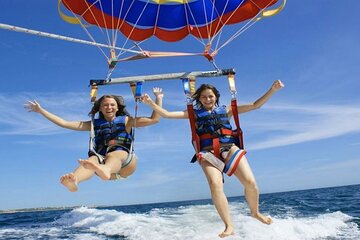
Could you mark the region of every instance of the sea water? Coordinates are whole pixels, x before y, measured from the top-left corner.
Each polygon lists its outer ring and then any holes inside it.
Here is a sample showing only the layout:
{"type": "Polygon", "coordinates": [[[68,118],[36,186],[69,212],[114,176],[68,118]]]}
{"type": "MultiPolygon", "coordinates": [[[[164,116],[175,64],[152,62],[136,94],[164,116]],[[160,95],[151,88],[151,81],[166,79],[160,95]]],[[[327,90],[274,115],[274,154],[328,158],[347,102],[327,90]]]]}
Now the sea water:
{"type": "MultiPolygon", "coordinates": [[[[112,239],[143,240],[205,240],[220,239],[216,236],[225,228],[210,200],[203,200],[123,206],[103,207],[99,208],[81,207],[71,209],[16,212],[0,214],[0,239],[70,239],[89,240],[112,239]]],[[[247,205],[243,197],[235,197],[229,198],[230,210],[233,218],[236,234],[225,239],[264,240],[270,239],[283,240],[308,240],[312,239],[321,240],[360,240],[360,185],[349,186],[266,194],[261,195],[260,209],[266,215],[270,215],[273,219],[273,225],[265,225],[250,217],[247,205]]]]}

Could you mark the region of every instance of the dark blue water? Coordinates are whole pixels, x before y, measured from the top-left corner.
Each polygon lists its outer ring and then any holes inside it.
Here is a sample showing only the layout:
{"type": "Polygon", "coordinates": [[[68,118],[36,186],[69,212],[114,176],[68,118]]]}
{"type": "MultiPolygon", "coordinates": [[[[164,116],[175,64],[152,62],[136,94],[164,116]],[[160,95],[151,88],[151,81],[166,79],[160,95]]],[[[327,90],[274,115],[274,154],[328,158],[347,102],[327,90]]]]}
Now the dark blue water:
{"type": "MultiPolygon", "coordinates": [[[[34,211],[7,213],[0,213],[0,239],[126,239],[133,240],[192,239],[197,240],[218,239],[217,234],[223,230],[223,225],[216,212],[210,200],[190,201],[96,208],[81,207],[72,209],[34,211]]],[[[249,211],[243,197],[235,197],[229,198],[230,208],[237,234],[226,239],[283,239],[289,240],[324,239],[328,240],[353,239],[360,240],[360,185],[349,186],[267,194],[261,195],[261,211],[273,218],[274,223],[269,226],[260,223],[249,216],[249,211]]]]}

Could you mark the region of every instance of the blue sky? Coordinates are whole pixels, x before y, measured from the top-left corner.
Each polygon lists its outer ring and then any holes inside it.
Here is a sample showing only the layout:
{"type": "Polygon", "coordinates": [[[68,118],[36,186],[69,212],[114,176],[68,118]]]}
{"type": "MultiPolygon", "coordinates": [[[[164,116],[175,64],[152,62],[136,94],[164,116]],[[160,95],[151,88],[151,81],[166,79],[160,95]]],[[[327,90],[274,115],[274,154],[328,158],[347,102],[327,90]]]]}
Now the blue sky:
{"type": "MultiPolygon", "coordinates": [[[[360,99],[359,95],[360,29],[355,18],[360,5],[359,1],[312,0],[289,1],[283,12],[276,16],[259,22],[222,50],[216,58],[218,66],[222,68],[235,68],[239,103],[253,102],[269,88],[275,79],[280,79],[287,85],[260,109],[240,116],[242,127],[245,133],[245,146],[248,151],[247,157],[255,174],[262,193],[354,184],[360,184],[360,99]]],[[[125,181],[105,182],[96,177],[81,184],[78,193],[69,193],[59,182],[60,176],[73,170],[77,165],[77,159],[86,157],[89,134],[62,129],[47,121],[38,114],[26,112],[22,105],[28,99],[37,99],[43,107],[68,120],[88,120],[87,114],[91,107],[89,100],[89,80],[103,78],[107,70],[105,58],[96,47],[73,43],[4,30],[0,30],[0,111],[0,150],[2,166],[0,170],[0,209],[86,205],[114,205],[210,198],[206,180],[199,166],[189,163],[193,151],[190,141],[190,132],[187,120],[161,120],[160,124],[136,130],[135,149],[139,159],[137,172],[125,181]]],[[[57,34],[87,39],[82,28],[64,23],[58,15],[56,1],[14,1],[0,1],[0,22],[57,34]]],[[[113,75],[115,77],[214,69],[205,59],[188,57],[147,60],[120,63],[113,75]]],[[[164,107],[170,110],[181,110],[186,107],[180,81],[145,82],[143,91],[150,93],[153,86],[162,87],[165,93],[164,107]]],[[[190,38],[175,44],[165,44],[153,39],[145,44],[145,48],[202,51],[202,47],[190,38]]],[[[134,113],[134,105],[129,87],[125,85],[101,86],[99,94],[112,93],[125,96],[129,112],[134,113]]],[[[217,86],[221,92],[221,104],[228,104],[230,96],[225,78],[198,79],[198,83],[208,82],[217,86]]],[[[225,177],[225,190],[228,196],[242,195],[244,189],[235,178],[225,177]]],[[[151,113],[147,105],[141,104],[139,114],[145,116],[151,113]]]]}

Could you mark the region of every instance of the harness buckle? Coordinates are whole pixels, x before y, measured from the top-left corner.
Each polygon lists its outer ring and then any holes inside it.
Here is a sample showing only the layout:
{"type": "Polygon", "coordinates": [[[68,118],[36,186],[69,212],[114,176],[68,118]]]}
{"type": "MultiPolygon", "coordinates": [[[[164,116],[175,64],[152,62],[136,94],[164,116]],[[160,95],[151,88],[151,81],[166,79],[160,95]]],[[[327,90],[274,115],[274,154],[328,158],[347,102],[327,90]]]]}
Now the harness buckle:
{"type": "Polygon", "coordinates": [[[114,140],[109,140],[107,143],[108,146],[115,145],[116,144],[116,140],[112,139],[114,140]]]}

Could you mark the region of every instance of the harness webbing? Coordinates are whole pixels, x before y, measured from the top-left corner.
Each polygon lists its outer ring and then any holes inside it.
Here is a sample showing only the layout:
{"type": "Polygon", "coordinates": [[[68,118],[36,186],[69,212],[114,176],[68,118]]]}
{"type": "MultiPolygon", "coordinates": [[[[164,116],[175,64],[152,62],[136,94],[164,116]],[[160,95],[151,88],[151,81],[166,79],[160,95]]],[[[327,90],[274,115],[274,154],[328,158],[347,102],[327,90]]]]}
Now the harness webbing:
{"type": "Polygon", "coordinates": [[[134,95],[135,101],[134,121],[134,122],[133,126],[131,130],[132,141],[130,146],[129,153],[125,161],[125,162],[129,162],[133,157],[134,153],[134,149],[133,147],[135,140],[135,135],[136,121],[138,113],[139,103],[141,98],[142,92],[142,82],[136,82],[135,87],[134,89],[134,83],[130,83],[130,88],[131,86],[134,95]]]}
{"type": "Polygon", "coordinates": [[[103,156],[100,154],[96,152],[95,147],[95,142],[94,144],[95,139],[94,122],[94,115],[92,115],[91,118],[91,127],[90,134],[89,147],[89,151],[93,153],[97,156],[100,163],[103,164],[104,162],[104,156],[103,156]]]}
{"type": "Polygon", "coordinates": [[[236,134],[239,140],[239,147],[242,149],[244,149],[243,137],[243,133],[241,128],[240,125],[239,115],[237,107],[237,103],[236,96],[237,90],[236,90],[234,74],[228,74],[228,81],[231,94],[232,97],[231,102],[231,107],[234,120],[236,127],[236,134]]]}
{"type": "Polygon", "coordinates": [[[233,98],[231,101],[231,106],[234,119],[234,120],[236,127],[236,134],[239,139],[239,147],[242,149],[244,149],[243,138],[243,132],[241,128],[240,127],[240,123],[238,113],[237,106],[237,102],[236,98],[233,98]]]}
{"type": "Polygon", "coordinates": [[[192,143],[197,154],[200,150],[200,139],[197,133],[196,134],[195,121],[195,114],[192,103],[187,105],[188,114],[190,125],[192,136],[192,143]]]}
{"type": "MultiPolygon", "coordinates": [[[[95,139],[94,122],[94,116],[92,116],[91,121],[91,128],[89,144],[89,151],[93,153],[97,156],[98,159],[100,164],[104,164],[105,162],[105,156],[102,155],[98,153],[97,152],[95,149],[95,142],[94,144],[95,139]]],[[[131,135],[133,140],[130,145],[129,152],[129,153],[125,161],[123,162],[128,162],[132,159],[134,152],[133,148],[134,136],[134,131],[132,128],[131,133],[131,135]]],[[[110,146],[108,146],[108,150],[111,147],[115,146],[116,144],[110,146]]]]}
{"type": "MultiPolygon", "coordinates": [[[[191,131],[192,139],[192,143],[195,150],[196,154],[200,152],[200,139],[205,137],[205,135],[199,136],[196,131],[196,127],[195,112],[193,106],[193,100],[191,97],[193,93],[190,91],[194,89],[195,79],[182,78],[184,91],[187,98],[187,107],[188,115],[191,131]]],[[[240,122],[238,114],[236,96],[235,98],[236,93],[234,75],[230,74],[228,76],[230,91],[232,95],[231,106],[231,110],[234,117],[234,121],[236,126],[236,131],[232,132],[233,133],[228,135],[235,135],[238,139],[238,146],[240,149],[244,149],[243,137],[243,133],[240,127],[240,122]]],[[[214,138],[211,136],[208,137],[212,139],[213,150],[215,156],[220,157],[220,145],[219,138],[214,138]]],[[[197,160],[193,158],[191,162],[195,162],[197,160]]]]}
{"type": "MultiPolygon", "coordinates": [[[[137,119],[138,108],[142,93],[142,82],[138,82],[134,83],[129,83],[134,95],[135,101],[134,123],[130,134],[132,138],[132,141],[130,145],[128,157],[125,160],[125,162],[128,162],[133,158],[134,152],[133,146],[135,139],[136,117],[137,119]]],[[[95,142],[94,144],[95,139],[94,120],[95,115],[91,115],[91,127],[90,134],[89,147],[89,151],[95,154],[98,158],[100,163],[104,164],[105,160],[104,156],[96,152],[95,147],[95,142]]],[[[96,100],[97,92],[97,87],[96,85],[92,85],[91,94],[90,92],[91,98],[91,102],[93,102],[96,100]]]]}

